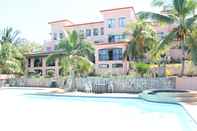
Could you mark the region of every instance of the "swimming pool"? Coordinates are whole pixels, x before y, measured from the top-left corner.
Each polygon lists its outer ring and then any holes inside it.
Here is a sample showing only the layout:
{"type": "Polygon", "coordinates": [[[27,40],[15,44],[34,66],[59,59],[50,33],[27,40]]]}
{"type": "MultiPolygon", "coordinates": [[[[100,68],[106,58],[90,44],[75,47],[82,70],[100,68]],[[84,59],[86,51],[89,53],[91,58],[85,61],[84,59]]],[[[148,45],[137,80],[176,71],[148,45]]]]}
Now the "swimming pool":
{"type": "Polygon", "coordinates": [[[153,103],[138,99],[115,98],[81,97],[50,96],[45,95],[29,95],[34,94],[40,90],[14,90],[11,89],[7,90],[0,90],[0,131],[196,131],[197,127],[195,123],[187,113],[180,105],[172,104],[153,103]]]}

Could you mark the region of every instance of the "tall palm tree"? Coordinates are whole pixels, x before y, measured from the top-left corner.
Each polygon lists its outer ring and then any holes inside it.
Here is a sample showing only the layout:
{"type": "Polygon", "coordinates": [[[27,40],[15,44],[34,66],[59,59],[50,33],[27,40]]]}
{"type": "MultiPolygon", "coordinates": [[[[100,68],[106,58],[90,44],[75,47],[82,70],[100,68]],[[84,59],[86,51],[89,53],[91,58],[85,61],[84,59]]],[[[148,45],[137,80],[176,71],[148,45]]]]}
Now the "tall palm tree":
{"type": "MultiPolygon", "coordinates": [[[[47,62],[48,62],[53,59],[58,58],[60,59],[60,66],[62,70],[64,75],[69,75],[69,76],[72,80],[73,85],[75,81],[75,77],[81,75],[85,75],[89,73],[90,73],[93,68],[93,66],[92,62],[88,59],[90,57],[88,56],[94,55],[94,49],[93,44],[83,39],[81,39],[79,34],[75,31],[71,32],[68,32],[68,35],[66,39],[61,41],[57,46],[55,50],[63,52],[63,55],[61,56],[60,57],[59,52],[55,53],[54,53],[47,58],[47,62]]],[[[71,88],[70,86],[69,88],[71,88]]]]}
{"type": "Polygon", "coordinates": [[[187,40],[187,45],[188,51],[192,59],[193,64],[196,65],[197,65],[197,26],[196,24],[193,28],[195,29],[193,30],[192,30],[191,34],[187,37],[186,42],[187,40]]]}
{"type": "Polygon", "coordinates": [[[0,31],[0,44],[9,43],[15,44],[19,43],[21,39],[20,38],[19,36],[20,32],[19,31],[15,31],[12,27],[8,27],[6,28],[5,28],[1,30],[0,31]]]}
{"type": "MultiPolygon", "coordinates": [[[[181,46],[182,54],[181,59],[182,67],[180,72],[180,76],[183,76],[184,72],[185,62],[185,44],[186,38],[191,32],[193,28],[192,27],[192,26],[195,22],[197,19],[197,15],[194,14],[194,10],[195,10],[197,6],[197,2],[194,0],[171,0],[171,3],[167,3],[169,4],[170,9],[167,14],[163,14],[151,12],[140,12],[138,15],[143,19],[150,19],[155,20],[159,22],[170,24],[173,24],[174,26],[174,27],[170,33],[160,42],[160,47],[159,45],[158,50],[165,47],[170,45],[171,42],[175,39],[178,41],[180,46],[181,46]]],[[[157,4],[160,6],[164,6],[165,2],[165,0],[153,0],[161,3],[157,4]]]]}
{"type": "Polygon", "coordinates": [[[0,73],[7,74],[21,74],[23,73],[22,68],[22,57],[23,57],[21,53],[16,46],[16,45],[20,40],[19,33],[18,31],[14,31],[13,28],[9,27],[0,30],[0,73]]]}
{"type": "Polygon", "coordinates": [[[131,35],[131,38],[129,42],[127,50],[125,52],[125,57],[127,57],[131,60],[137,61],[140,60],[142,61],[145,56],[145,55],[150,49],[154,47],[157,42],[156,34],[152,28],[149,23],[142,21],[136,21],[138,22],[131,23],[128,25],[127,32],[128,33],[131,35]]]}

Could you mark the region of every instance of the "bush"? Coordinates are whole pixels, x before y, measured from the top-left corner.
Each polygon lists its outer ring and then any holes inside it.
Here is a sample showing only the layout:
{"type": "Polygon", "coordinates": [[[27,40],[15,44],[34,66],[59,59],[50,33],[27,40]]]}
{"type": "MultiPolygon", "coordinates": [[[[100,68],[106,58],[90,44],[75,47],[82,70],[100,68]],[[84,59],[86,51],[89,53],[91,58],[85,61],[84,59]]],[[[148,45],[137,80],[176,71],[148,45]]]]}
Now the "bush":
{"type": "Polygon", "coordinates": [[[50,78],[54,77],[54,73],[55,74],[53,70],[48,70],[47,72],[47,76],[45,77],[50,78]]]}
{"type": "Polygon", "coordinates": [[[138,74],[142,77],[144,77],[145,74],[148,73],[150,67],[149,64],[141,63],[135,63],[135,68],[138,74]]]}

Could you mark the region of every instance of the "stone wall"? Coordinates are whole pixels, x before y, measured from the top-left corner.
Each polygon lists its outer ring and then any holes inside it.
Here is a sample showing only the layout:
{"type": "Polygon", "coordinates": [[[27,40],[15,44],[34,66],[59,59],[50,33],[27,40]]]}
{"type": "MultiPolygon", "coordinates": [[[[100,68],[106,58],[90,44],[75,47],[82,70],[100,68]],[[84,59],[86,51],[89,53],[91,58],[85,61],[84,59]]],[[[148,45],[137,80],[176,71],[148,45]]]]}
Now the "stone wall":
{"type": "Polygon", "coordinates": [[[177,77],[176,80],[176,89],[183,90],[192,90],[197,91],[197,77],[177,77]]]}
{"type": "Polygon", "coordinates": [[[10,86],[13,87],[52,87],[54,85],[54,87],[62,87],[64,84],[64,80],[58,79],[59,80],[50,79],[44,78],[46,79],[39,79],[23,78],[19,78],[15,79],[9,79],[8,81],[10,86]],[[58,83],[55,85],[53,83],[53,82],[58,83]]]}
{"type": "MultiPolygon", "coordinates": [[[[77,78],[74,85],[76,90],[84,92],[106,93],[137,93],[147,89],[174,89],[176,86],[176,78],[127,78],[122,77],[118,78],[111,78],[93,77],[89,77],[85,78],[77,78]]],[[[70,88],[69,87],[64,85],[69,85],[68,83],[66,84],[65,80],[44,79],[27,79],[23,78],[25,79],[10,79],[9,82],[10,86],[19,87],[53,87],[52,84],[55,81],[57,83],[56,87],[63,87],[66,89],[70,88]]],[[[68,79],[67,82],[69,82],[68,79]]]]}
{"type": "Polygon", "coordinates": [[[147,89],[175,89],[176,87],[176,78],[78,78],[76,81],[76,86],[78,90],[83,91],[87,91],[101,93],[111,92],[116,93],[137,93],[147,89]]]}

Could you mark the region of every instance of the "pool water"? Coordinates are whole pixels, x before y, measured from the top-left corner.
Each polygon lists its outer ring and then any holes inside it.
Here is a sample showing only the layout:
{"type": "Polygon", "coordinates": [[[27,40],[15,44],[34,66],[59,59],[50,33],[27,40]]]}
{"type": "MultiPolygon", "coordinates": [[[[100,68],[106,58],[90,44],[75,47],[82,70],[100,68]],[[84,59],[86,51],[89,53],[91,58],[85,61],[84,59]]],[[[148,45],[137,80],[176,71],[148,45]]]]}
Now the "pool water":
{"type": "Polygon", "coordinates": [[[197,125],[180,105],[172,104],[153,103],[144,101],[140,99],[110,98],[84,97],[74,97],[56,96],[52,96],[36,95],[37,90],[0,90],[0,131],[197,131],[197,125]]]}

